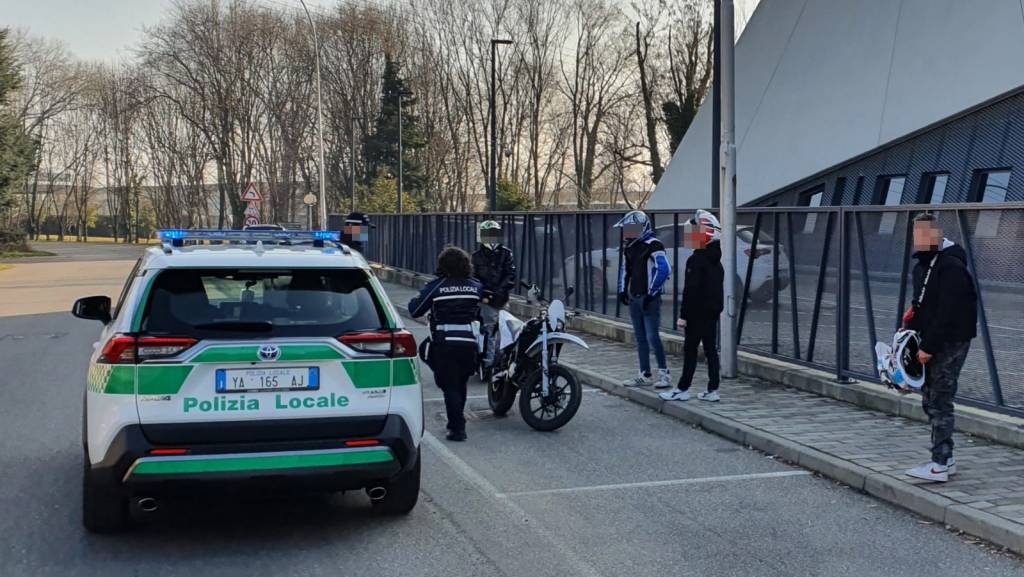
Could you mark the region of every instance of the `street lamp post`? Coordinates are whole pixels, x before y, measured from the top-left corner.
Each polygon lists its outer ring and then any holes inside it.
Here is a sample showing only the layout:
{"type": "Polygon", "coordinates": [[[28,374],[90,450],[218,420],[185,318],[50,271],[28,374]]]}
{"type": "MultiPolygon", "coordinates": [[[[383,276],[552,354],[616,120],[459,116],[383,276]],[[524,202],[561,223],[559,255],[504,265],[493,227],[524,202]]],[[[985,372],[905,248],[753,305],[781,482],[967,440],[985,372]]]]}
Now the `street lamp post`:
{"type": "Polygon", "coordinates": [[[299,0],[305,12],[313,33],[315,58],[315,86],[317,94],[318,135],[319,145],[319,200],[320,230],[327,230],[327,209],[325,187],[325,161],[323,131],[323,118],[320,61],[320,47],[315,23],[304,0],[299,0]]]}
{"type": "Polygon", "coordinates": [[[722,246],[724,270],[724,289],[725,311],[721,324],[722,349],[721,370],[722,377],[733,378],[737,377],[737,348],[736,333],[737,285],[736,278],[737,260],[736,249],[736,163],[735,126],[734,5],[733,0],[721,0],[721,14],[720,35],[721,77],[715,80],[721,85],[721,113],[720,186],[720,210],[722,230],[722,246]]]}
{"type": "Polygon", "coordinates": [[[491,75],[489,101],[490,117],[490,158],[488,192],[488,198],[489,210],[493,212],[497,210],[496,186],[497,182],[497,139],[496,126],[497,122],[496,105],[496,47],[500,44],[512,44],[512,40],[502,39],[491,39],[490,43],[491,49],[491,75]]]}
{"type": "Polygon", "coordinates": [[[402,105],[404,96],[410,96],[414,93],[407,91],[400,91],[397,93],[398,115],[398,168],[397,195],[397,213],[402,213],[403,207],[403,122],[402,105]]]}

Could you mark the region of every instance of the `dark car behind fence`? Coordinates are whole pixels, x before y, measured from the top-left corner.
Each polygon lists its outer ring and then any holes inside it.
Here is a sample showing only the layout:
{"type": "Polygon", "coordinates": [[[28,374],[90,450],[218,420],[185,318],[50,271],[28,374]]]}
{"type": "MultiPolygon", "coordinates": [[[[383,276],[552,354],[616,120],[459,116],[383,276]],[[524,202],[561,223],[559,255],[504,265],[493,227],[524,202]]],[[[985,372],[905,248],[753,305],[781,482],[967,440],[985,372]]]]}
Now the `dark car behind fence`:
{"type": "MultiPolygon", "coordinates": [[[[740,349],[832,371],[838,379],[877,380],[873,348],[877,340],[888,341],[912,298],[912,217],[925,210],[936,213],[947,238],[965,248],[979,291],[979,331],[962,374],[959,397],[962,401],[1024,416],[1024,203],[993,205],[976,204],[924,206],[785,208],[740,208],[737,228],[739,301],[737,308],[740,349]]],[[[499,221],[505,232],[506,243],[514,251],[520,279],[538,283],[548,295],[561,296],[569,284],[577,288],[569,304],[588,313],[622,319],[629,314],[616,300],[620,231],[612,227],[624,213],[620,212],[559,212],[372,215],[377,226],[367,251],[371,261],[431,275],[437,253],[448,244],[474,251],[478,223],[489,218],[499,221]]],[[[665,243],[673,271],[663,299],[663,329],[674,330],[686,256],[682,226],[694,211],[650,211],[658,236],[665,243]]]]}

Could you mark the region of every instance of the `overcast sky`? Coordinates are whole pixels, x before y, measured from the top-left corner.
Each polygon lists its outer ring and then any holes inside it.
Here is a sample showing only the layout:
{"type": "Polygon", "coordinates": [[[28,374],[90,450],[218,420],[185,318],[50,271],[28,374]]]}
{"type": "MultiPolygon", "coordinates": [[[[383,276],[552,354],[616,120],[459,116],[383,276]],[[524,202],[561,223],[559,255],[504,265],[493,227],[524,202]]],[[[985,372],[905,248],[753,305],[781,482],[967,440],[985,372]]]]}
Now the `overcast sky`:
{"type": "MultiPolygon", "coordinates": [[[[85,59],[98,60],[110,60],[131,55],[128,49],[136,43],[144,26],[156,25],[173,0],[0,0],[0,27],[28,28],[32,35],[62,39],[78,57],[85,59]]],[[[737,0],[737,13],[750,15],[759,0],[737,0]]],[[[254,0],[271,5],[299,5],[298,0],[254,0]]],[[[306,0],[310,6],[327,7],[334,4],[336,0],[306,0]]],[[[629,5],[629,0],[618,0],[624,7],[629,5]]],[[[374,0],[383,3],[387,0],[374,0]]]]}

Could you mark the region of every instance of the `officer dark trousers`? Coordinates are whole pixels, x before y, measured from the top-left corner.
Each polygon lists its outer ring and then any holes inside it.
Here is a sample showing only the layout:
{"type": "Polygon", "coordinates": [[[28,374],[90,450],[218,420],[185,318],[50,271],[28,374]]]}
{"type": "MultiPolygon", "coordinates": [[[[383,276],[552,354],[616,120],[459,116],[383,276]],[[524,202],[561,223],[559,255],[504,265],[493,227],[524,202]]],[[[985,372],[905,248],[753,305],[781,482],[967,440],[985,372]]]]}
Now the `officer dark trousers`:
{"type": "Polygon", "coordinates": [[[456,346],[441,344],[432,346],[431,354],[432,368],[436,385],[443,391],[448,423],[447,428],[451,431],[459,433],[465,432],[465,422],[464,411],[466,402],[468,381],[475,371],[477,359],[477,347],[456,346]]]}

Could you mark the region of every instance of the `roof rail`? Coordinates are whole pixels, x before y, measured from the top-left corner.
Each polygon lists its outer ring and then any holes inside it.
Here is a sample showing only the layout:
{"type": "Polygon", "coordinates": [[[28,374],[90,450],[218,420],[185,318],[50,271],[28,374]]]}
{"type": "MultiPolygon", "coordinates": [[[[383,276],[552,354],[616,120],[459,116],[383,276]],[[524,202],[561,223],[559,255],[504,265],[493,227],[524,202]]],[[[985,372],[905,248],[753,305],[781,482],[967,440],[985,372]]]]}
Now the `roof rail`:
{"type": "Polygon", "coordinates": [[[185,246],[186,242],[200,243],[205,242],[220,244],[239,243],[251,244],[267,242],[287,246],[311,241],[314,247],[321,248],[325,247],[325,243],[330,243],[340,249],[346,255],[351,254],[349,248],[341,242],[339,231],[285,230],[232,230],[210,229],[162,229],[157,232],[165,252],[170,253],[172,249],[185,246]]]}

